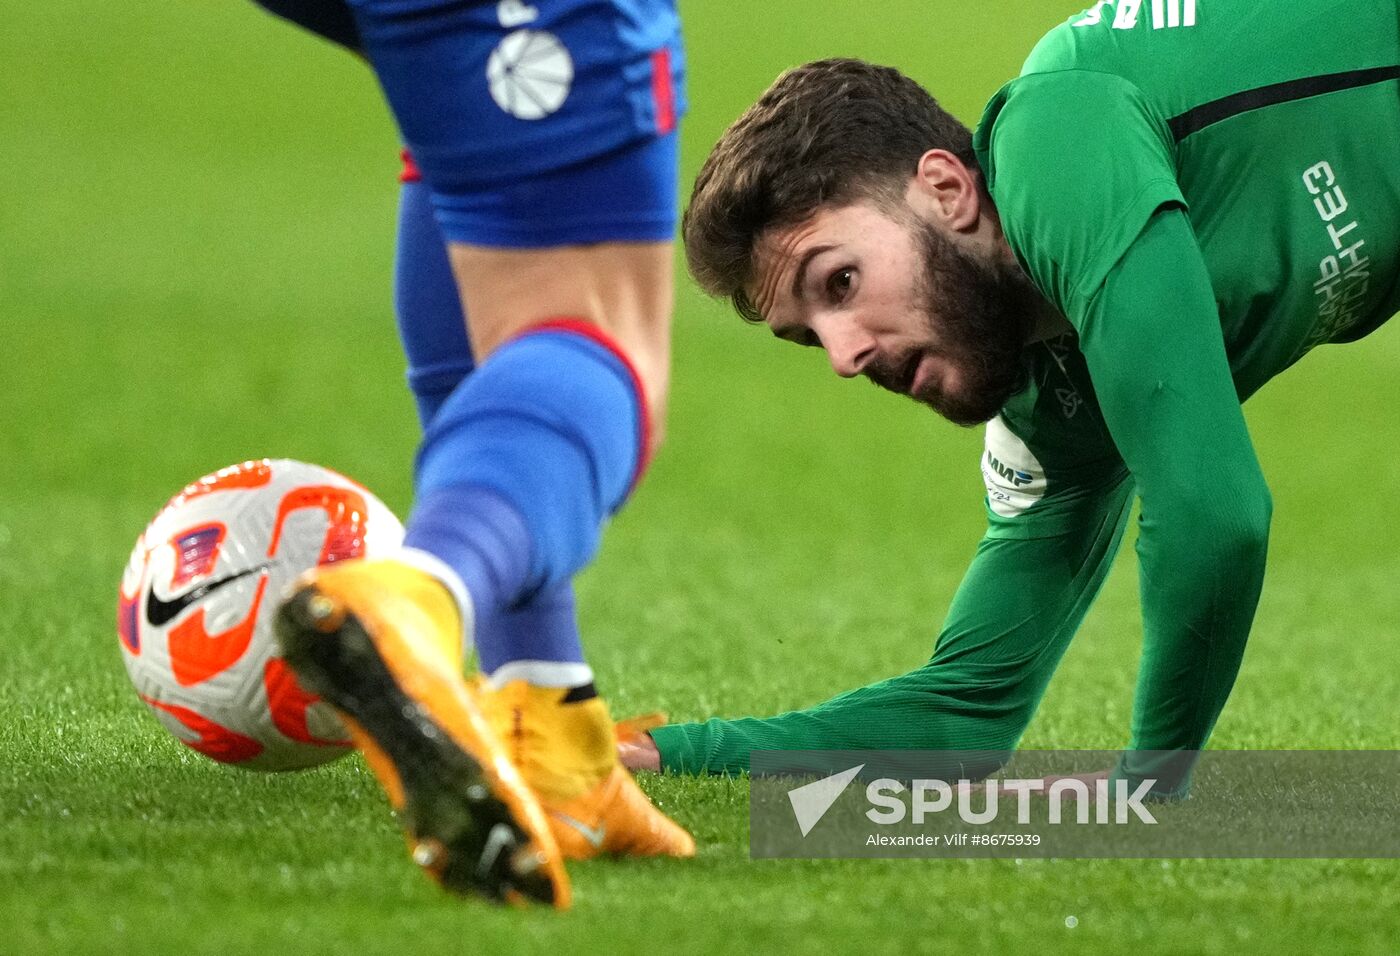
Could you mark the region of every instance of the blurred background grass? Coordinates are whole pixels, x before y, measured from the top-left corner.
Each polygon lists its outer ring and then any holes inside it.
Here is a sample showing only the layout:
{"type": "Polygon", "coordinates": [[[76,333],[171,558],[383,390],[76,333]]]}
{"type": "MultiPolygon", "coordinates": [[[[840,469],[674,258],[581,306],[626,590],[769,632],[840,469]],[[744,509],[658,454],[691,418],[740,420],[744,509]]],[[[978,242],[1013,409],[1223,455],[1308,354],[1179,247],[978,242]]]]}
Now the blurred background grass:
{"type": "MultiPolygon", "coordinates": [[[[165,736],[126,685],[110,624],[116,582],[132,540],[163,501],[190,478],[244,457],[289,455],[351,473],[406,512],[416,428],[393,330],[389,294],[397,141],[368,71],[350,57],[235,0],[117,5],[54,0],[7,13],[0,45],[0,383],[0,926],[0,952],[236,952],[268,949],[400,951],[404,945],[632,951],[894,947],[1022,950],[1100,945],[1112,951],[1394,951],[1400,868],[1384,862],[1150,862],[750,863],[743,781],[651,779],[646,786],[701,838],[694,863],[575,866],[579,910],[571,916],[501,913],[440,898],[402,860],[396,830],[356,759],[298,777],[257,777],[208,765],[165,736]]],[[[782,346],[681,282],[669,444],[580,587],[591,657],[618,713],[663,707],[680,719],[786,710],[921,663],[982,528],[979,433],[953,429],[918,407],[832,376],[820,354],[782,346]]],[[[1217,747],[1396,747],[1400,712],[1400,495],[1395,443],[1400,331],[1390,326],[1356,347],[1322,349],[1252,402],[1248,413],[1277,504],[1267,586],[1239,685],[1212,742],[1217,747]]],[[[683,184],[726,125],[785,67],[825,55],[859,56],[902,66],[969,123],[1042,33],[1077,3],[776,2],[738,6],[683,0],[691,73],[683,184]]],[[[1133,556],[1126,551],[1024,741],[1032,747],[1115,747],[1125,742],[1139,639],[1133,556]]]]}

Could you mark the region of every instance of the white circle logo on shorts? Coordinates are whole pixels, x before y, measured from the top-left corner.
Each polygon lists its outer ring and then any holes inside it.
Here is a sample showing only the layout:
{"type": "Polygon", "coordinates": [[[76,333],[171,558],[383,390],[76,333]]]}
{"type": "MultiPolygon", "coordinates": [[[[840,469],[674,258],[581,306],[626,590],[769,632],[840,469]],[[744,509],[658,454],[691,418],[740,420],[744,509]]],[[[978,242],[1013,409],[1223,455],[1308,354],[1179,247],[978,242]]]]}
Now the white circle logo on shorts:
{"type": "Polygon", "coordinates": [[[557,38],[549,32],[521,29],[504,36],[487,61],[487,77],[492,97],[500,108],[514,117],[524,120],[539,120],[557,111],[567,98],[573,78],[573,64],[569,52],[557,38]]]}

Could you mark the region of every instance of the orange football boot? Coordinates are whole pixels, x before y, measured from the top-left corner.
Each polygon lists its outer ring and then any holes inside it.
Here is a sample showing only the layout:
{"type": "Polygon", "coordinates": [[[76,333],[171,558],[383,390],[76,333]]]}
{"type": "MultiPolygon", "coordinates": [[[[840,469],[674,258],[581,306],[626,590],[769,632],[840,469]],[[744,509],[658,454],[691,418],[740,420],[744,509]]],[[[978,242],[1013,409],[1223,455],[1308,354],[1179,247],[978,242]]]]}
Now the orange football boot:
{"type": "Polygon", "coordinates": [[[514,765],[462,676],[462,614],[447,588],[425,571],[400,560],[353,560],[320,567],[303,576],[277,613],[276,632],[284,657],[306,686],[336,709],[397,812],[415,861],[446,889],[513,904],[535,900],[567,909],[571,893],[561,854],[544,811],[514,765]]]}
{"type": "Polygon", "coordinates": [[[567,689],[537,687],[517,680],[493,691],[484,680],[474,686],[511,759],[542,804],[563,856],[573,859],[586,859],[601,855],[691,857],[696,851],[692,836],[653,805],[618,759],[616,730],[604,702],[597,696],[569,702],[567,689]]]}

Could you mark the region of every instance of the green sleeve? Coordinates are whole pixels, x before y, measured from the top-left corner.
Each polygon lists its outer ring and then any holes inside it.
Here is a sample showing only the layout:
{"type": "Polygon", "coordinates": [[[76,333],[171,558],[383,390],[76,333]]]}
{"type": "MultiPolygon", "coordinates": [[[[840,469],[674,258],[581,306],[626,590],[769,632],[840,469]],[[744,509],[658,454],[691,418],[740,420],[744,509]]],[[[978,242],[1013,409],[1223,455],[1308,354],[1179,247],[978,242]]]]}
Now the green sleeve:
{"type": "Polygon", "coordinates": [[[1144,636],[1130,748],[1118,770],[1129,778],[1153,777],[1164,794],[1187,791],[1193,751],[1203,747],[1234,682],[1262,584],[1271,501],[1249,438],[1229,364],[1213,289],[1179,191],[1173,141],[1163,118],[1137,87],[1119,76],[1074,70],[1022,76],[993,97],[978,132],[977,147],[1008,241],[1033,281],[1075,327],[1104,422],[1139,491],[1142,512],[1138,545],[1144,636]]]}
{"type": "Polygon", "coordinates": [[[1013,519],[995,517],[955,597],[931,661],[909,673],[843,694],[817,706],[768,718],[719,719],[662,727],[652,732],[665,769],[687,773],[733,773],[747,771],[752,750],[907,749],[1010,751],[1019,741],[1061,656],[1102,583],[1119,544],[1132,500],[1132,484],[1119,466],[1096,488],[1067,488],[1040,501],[1030,512],[1013,519]],[[1028,530],[1023,536],[1006,535],[1007,526],[1017,521],[1028,530]]]}
{"type": "Polygon", "coordinates": [[[1272,501],[1253,449],[1230,370],[1208,274],[1186,215],[1174,207],[1155,214],[1080,314],[1071,314],[1104,420],[1138,490],[1141,512],[1138,544],[1144,636],[1130,747],[1118,769],[1130,778],[1154,777],[1161,793],[1184,793],[1189,785],[1190,754],[1153,754],[1148,751],[1194,751],[1203,748],[1236,678],[1261,589],[1272,501]]]}

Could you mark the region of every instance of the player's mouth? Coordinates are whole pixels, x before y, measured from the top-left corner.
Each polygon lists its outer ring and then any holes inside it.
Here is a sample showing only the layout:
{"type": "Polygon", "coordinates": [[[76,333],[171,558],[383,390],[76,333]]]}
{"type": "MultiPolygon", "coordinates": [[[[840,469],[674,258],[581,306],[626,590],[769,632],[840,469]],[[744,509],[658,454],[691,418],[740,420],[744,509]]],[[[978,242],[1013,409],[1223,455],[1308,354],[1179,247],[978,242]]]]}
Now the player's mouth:
{"type": "Polygon", "coordinates": [[[919,352],[914,352],[899,360],[878,357],[863,373],[880,388],[897,394],[908,395],[916,373],[920,358],[919,352]]]}
{"type": "Polygon", "coordinates": [[[865,375],[882,389],[912,398],[927,405],[940,394],[942,373],[937,359],[932,353],[921,350],[915,350],[898,360],[879,360],[866,370],[865,375]]]}
{"type": "Polygon", "coordinates": [[[930,353],[916,354],[912,370],[909,377],[906,394],[920,401],[925,401],[936,391],[935,380],[937,375],[935,359],[930,353]]]}

